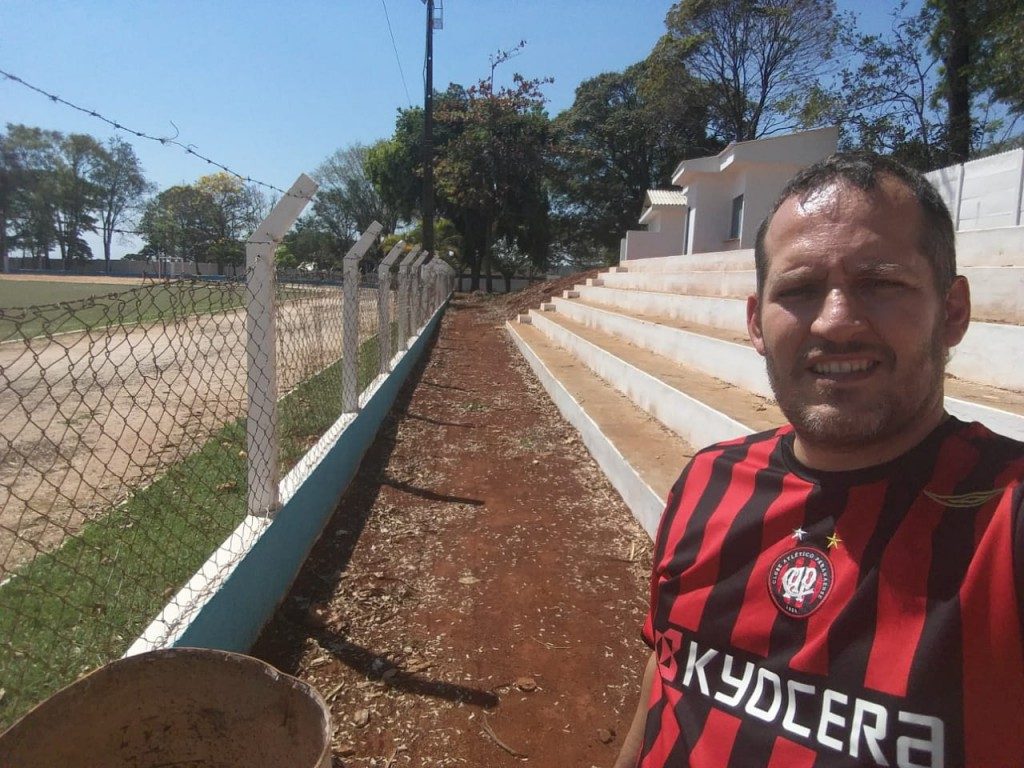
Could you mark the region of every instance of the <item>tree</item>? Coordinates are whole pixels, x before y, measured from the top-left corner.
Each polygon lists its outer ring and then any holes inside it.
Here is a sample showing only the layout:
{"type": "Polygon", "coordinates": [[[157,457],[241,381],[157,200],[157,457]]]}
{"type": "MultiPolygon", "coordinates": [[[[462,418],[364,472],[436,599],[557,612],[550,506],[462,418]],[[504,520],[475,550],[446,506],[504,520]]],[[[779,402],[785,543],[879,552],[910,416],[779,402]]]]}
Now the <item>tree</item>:
{"type": "Polygon", "coordinates": [[[147,203],[143,210],[139,228],[147,243],[140,253],[149,258],[165,258],[191,260],[198,267],[216,236],[217,222],[212,199],[192,185],[176,185],[165,190],[147,203]]]}
{"type": "Polygon", "coordinates": [[[103,243],[106,272],[110,271],[111,247],[114,233],[127,219],[130,212],[139,207],[142,197],[153,190],[153,186],[145,179],[140,162],[132,146],[117,136],[108,141],[93,175],[93,182],[97,187],[96,206],[103,243]]]}
{"type": "Polygon", "coordinates": [[[986,140],[989,126],[979,125],[974,112],[988,96],[1001,101],[1016,115],[1024,114],[1024,89],[1019,75],[1024,64],[1024,6],[1013,0],[928,0],[922,12],[931,25],[930,47],[941,61],[941,84],[937,97],[945,102],[947,115],[948,162],[963,162],[986,140]]]}
{"type": "Polygon", "coordinates": [[[619,72],[606,73],[582,82],[577,88],[573,105],[554,119],[556,141],[555,166],[552,182],[555,192],[556,230],[566,234],[562,239],[576,241],[572,251],[597,254],[600,263],[617,257],[619,238],[636,222],[643,196],[648,189],[669,185],[673,169],[682,159],[716,152],[722,144],[707,137],[708,109],[707,90],[688,77],[678,61],[671,60],[663,45],[647,59],[619,72]]]}
{"type": "Polygon", "coordinates": [[[337,151],[320,164],[314,175],[321,186],[314,202],[314,211],[337,236],[342,238],[360,234],[374,221],[381,222],[385,235],[394,232],[399,218],[397,207],[385,201],[369,177],[366,167],[370,151],[369,147],[357,143],[337,151]]]}
{"type": "Polygon", "coordinates": [[[193,261],[198,272],[200,261],[215,262],[221,275],[226,265],[238,265],[244,262],[244,241],[265,215],[267,202],[258,189],[225,172],[200,177],[193,185],[178,185],[163,191],[145,205],[139,226],[147,242],[142,254],[152,258],[180,258],[193,261]]]}
{"type": "Polygon", "coordinates": [[[842,34],[843,45],[854,64],[843,69],[839,76],[839,89],[833,92],[819,91],[820,102],[810,99],[804,107],[810,114],[804,121],[809,124],[822,121],[822,114],[829,113],[828,122],[842,126],[841,146],[846,149],[859,148],[892,155],[921,170],[927,171],[939,166],[945,157],[946,131],[934,105],[938,63],[928,49],[929,19],[923,14],[908,14],[905,0],[892,11],[890,32],[883,35],[863,35],[851,24],[842,34]]]}
{"type": "Polygon", "coordinates": [[[810,86],[817,82],[831,56],[838,31],[834,0],[682,0],[670,8],[665,20],[667,31],[662,47],[674,46],[691,75],[706,83],[711,92],[712,125],[722,138],[737,141],[751,140],[793,126],[792,114],[799,111],[810,86]]]}
{"type": "Polygon", "coordinates": [[[285,236],[278,253],[278,264],[296,268],[309,265],[318,270],[340,269],[343,257],[355,240],[351,235],[340,236],[326,226],[324,219],[314,214],[301,217],[285,236]]]}
{"type": "Polygon", "coordinates": [[[494,90],[488,78],[466,90],[464,99],[450,100],[437,112],[437,121],[448,126],[452,135],[440,152],[435,175],[440,194],[437,206],[460,227],[465,255],[472,269],[472,290],[478,289],[481,271],[488,277],[487,291],[491,291],[492,244],[502,235],[514,238],[538,266],[547,262],[550,231],[548,220],[549,204],[546,183],[551,144],[550,122],[543,108],[542,80],[528,80],[517,74],[513,78],[513,85],[494,90]]]}
{"type": "Polygon", "coordinates": [[[45,259],[56,243],[53,208],[54,190],[54,174],[57,163],[58,146],[63,137],[60,133],[18,124],[8,124],[6,135],[0,139],[0,160],[3,164],[0,174],[0,212],[3,229],[3,258],[11,248],[19,248],[36,259],[39,266],[50,264],[45,259]]]}
{"type": "Polygon", "coordinates": [[[1020,77],[1024,69],[1024,6],[1016,0],[990,0],[990,13],[981,45],[981,60],[976,71],[983,85],[990,88],[995,98],[1007,105],[1010,111],[1018,116],[1024,115],[1024,80],[1020,77]]]}
{"type": "Polygon", "coordinates": [[[245,184],[235,176],[223,171],[199,178],[193,186],[209,199],[211,207],[210,231],[214,234],[205,254],[205,259],[217,264],[219,274],[223,274],[225,265],[236,266],[245,263],[244,241],[255,229],[268,211],[268,202],[258,187],[252,184],[245,184]]]}
{"type": "Polygon", "coordinates": [[[519,247],[514,240],[506,236],[491,245],[493,261],[500,274],[504,277],[506,293],[511,292],[512,280],[515,275],[524,269],[531,266],[530,256],[519,247]]]}
{"type": "MultiPolygon", "coordinates": [[[[481,274],[489,274],[492,263],[490,244],[502,236],[512,237],[538,265],[547,261],[551,234],[547,182],[551,144],[550,122],[543,108],[542,80],[528,80],[515,74],[512,85],[495,89],[492,75],[469,88],[454,84],[434,96],[435,210],[454,224],[461,249],[448,249],[461,255],[461,264],[471,269],[474,290],[478,287],[481,274]]],[[[400,219],[411,220],[419,213],[423,193],[422,146],[423,111],[417,107],[399,111],[393,137],[370,148],[366,164],[367,173],[381,197],[398,212],[400,219]]],[[[494,68],[511,57],[500,54],[491,61],[494,68]]]]}
{"type": "Polygon", "coordinates": [[[65,269],[69,269],[73,263],[92,259],[92,251],[84,241],[83,234],[96,231],[96,218],[94,214],[97,208],[100,191],[93,178],[103,161],[104,149],[96,139],[86,134],[70,134],[61,138],[57,146],[56,162],[52,177],[53,215],[57,242],[65,269]]]}

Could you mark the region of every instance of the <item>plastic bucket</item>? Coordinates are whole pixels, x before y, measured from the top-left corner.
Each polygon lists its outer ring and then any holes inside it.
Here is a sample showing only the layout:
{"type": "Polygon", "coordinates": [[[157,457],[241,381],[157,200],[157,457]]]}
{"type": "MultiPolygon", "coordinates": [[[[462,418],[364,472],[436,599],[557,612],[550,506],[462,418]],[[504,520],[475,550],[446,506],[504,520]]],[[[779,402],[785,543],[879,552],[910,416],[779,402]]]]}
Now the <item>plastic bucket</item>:
{"type": "Polygon", "coordinates": [[[4,768],[54,768],[61,765],[82,768],[154,768],[171,765],[183,768],[330,768],[330,711],[314,688],[252,657],[206,649],[181,648],[156,651],[116,661],[97,670],[45,700],[0,736],[0,765],[4,768]]]}

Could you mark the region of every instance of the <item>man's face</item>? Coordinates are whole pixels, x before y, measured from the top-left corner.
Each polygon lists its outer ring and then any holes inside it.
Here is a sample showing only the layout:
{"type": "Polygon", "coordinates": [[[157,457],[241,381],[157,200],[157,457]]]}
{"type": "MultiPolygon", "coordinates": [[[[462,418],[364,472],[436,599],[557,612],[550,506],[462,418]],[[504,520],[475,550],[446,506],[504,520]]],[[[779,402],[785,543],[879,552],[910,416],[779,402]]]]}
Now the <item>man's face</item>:
{"type": "Polygon", "coordinates": [[[939,296],[932,267],[920,249],[922,214],[913,193],[892,177],[884,177],[874,190],[865,192],[840,181],[826,185],[802,201],[796,196],[785,201],[775,214],[765,238],[768,267],[761,296],[748,299],[748,327],[754,347],[766,358],[768,372],[778,403],[804,443],[833,451],[863,451],[878,445],[880,460],[886,460],[885,446],[928,424],[928,432],[941,420],[944,366],[947,350],[962,339],[970,315],[966,282],[958,277],[947,296],[939,296]]]}

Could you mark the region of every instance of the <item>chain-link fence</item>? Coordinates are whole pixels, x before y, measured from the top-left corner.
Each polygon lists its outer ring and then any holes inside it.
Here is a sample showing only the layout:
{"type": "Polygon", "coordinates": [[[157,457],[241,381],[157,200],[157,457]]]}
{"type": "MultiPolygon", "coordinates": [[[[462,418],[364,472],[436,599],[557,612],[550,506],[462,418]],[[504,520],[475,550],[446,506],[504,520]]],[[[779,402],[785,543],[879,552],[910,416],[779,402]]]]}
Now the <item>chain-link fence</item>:
{"type": "MultiPolygon", "coordinates": [[[[190,595],[183,587],[233,532],[242,538],[231,551],[240,557],[248,534],[258,535],[275,511],[254,500],[253,482],[278,490],[278,482],[344,413],[348,387],[358,396],[388,366],[381,349],[399,350],[426,318],[422,310],[404,321],[408,331],[401,333],[399,290],[395,276],[360,275],[357,269],[349,280],[320,280],[290,275],[271,281],[270,314],[254,321],[257,282],[251,269],[245,280],[153,282],[111,295],[39,307],[0,311],[0,727],[5,727],[32,705],[81,674],[121,654],[171,606],[187,618],[190,595]],[[254,342],[270,338],[272,351],[254,355],[254,342]],[[275,363],[270,370],[253,369],[260,358],[275,363]],[[272,467],[260,469],[267,455],[275,457],[272,467]],[[344,371],[356,371],[347,384],[344,371]],[[273,393],[270,404],[260,390],[273,393]]],[[[438,268],[424,276],[433,281],[431,312],[448,296],[438,268]]],[[[170,621],[155,642],[172,640],[178,628],[170,621]]]]}

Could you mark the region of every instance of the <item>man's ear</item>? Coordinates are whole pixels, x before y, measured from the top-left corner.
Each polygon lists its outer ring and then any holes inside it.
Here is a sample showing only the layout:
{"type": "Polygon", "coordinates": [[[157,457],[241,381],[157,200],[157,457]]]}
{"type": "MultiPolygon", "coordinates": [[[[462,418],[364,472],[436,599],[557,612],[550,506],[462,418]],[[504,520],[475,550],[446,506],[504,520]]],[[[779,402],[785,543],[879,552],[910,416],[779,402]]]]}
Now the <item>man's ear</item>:
{"type": "Polygon", "coordinates": [[[759,354],[763,356],[765,354],[763,337],[761,325],[759,297],[756,294],[748,296],[746,308],[748,333],[751,343],[759,354]]]}
{"type": "Polygon", "coordinates": [[[950,288],[945,297],[944,306],[943,341],[947,347],[953,347],[960,343],[967,331],[969,325],[971,313],[971,304],[969,284],[965,276],[959,275],[954,278],[950,288]]]}

